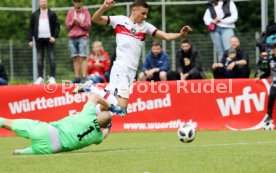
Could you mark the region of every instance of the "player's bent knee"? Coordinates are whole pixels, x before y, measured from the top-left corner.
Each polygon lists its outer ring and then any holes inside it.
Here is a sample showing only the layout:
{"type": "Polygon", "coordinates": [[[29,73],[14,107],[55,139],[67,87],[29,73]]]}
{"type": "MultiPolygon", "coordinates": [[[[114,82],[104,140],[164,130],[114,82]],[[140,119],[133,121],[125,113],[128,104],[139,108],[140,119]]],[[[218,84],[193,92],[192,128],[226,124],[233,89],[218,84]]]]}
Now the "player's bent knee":
{"type": "Polygon", "coordinates": [[[163,81],[167,80],[167,73],[165,71],[161,71],[159,74],[160,80],[163,81]]]}
{"type": "Polygon", "coordinates": [[[138,81],[142,81],[145,80],[145,76],[144,72],[140,72],[138,76],[138,81]]]}

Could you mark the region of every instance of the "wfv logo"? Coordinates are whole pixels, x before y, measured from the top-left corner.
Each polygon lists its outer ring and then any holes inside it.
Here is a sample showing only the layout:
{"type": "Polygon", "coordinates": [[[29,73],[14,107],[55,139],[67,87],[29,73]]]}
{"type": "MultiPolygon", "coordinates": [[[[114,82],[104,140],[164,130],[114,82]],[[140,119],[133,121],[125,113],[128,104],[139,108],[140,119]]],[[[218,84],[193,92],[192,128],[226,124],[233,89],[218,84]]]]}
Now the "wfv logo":
{"type": "Polygon", "coordinates": [[[221,113],[223,117],[226,117],[230,115],[230,110],[234,116],[240,114],[242,104],[242,102],[244,107],[245,113],[250,113],[251,111],[251,104],[250,106],[251,101],[252,101],[255,107],[256,111],[262,111],[264,110],[264,106],[266,93],[265,92],[261,92],[260,91],[259,96],[255,93],[251,93],[250,95],[251,87],[245,87],[243,90],[243,95],[238,96],[234,97],[228,97],[224,99],[217,99],[217,103],[219,107],[221,113]]]}

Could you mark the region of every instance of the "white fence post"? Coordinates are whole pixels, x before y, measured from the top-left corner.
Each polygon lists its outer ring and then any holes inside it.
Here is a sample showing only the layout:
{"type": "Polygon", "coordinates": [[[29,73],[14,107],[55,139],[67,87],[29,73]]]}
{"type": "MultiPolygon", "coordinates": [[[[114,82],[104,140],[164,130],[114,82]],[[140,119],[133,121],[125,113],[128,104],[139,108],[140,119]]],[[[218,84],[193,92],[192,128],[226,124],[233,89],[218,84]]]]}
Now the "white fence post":
{"type": "Polygon", "coordinates": [[[127,11],[126,9],[127,16],[130,16],[130,3],[128,3],[127,5],[126,3],[126,7],[127,11]]]}
{"type": "Polygon", "coordinates": [[[276,22],[276,0],[274,0],[274,22],[276,22]]]}
{"type": "MultiPolygon", "coordinates": [[[[258,47],[256,47],[256,51],[255,55],[256,59],[256,65],[259,59],[259,52],[260,54],[258,47]]],[[[255,35],[255,39],[257,40],[260,36],[259,32],[256,32],[255,35]]]]}
{"type": "Polygon", "coordinates": [[[261,29],[262,32],[266,30],[265,29],[268,23],[268,1],[266,0],[261,0],[261,27],[262,31],[261,29]]]}
{"type": "MultiPolygon", "coordinates": [[[[34,38],[33,40],[33,49],[32,47],[33,51],[32,55],[33,63],[33,81],[34,81],[36,80],[38,76],[37,61],[37,55],[36,48],[35,43],[36,45],[34,38]]],[[[33,12],[37,9],[38,5],[38,4],[37,0],[32,0],[32,12],[33,12]]]]}
{"type": "Polygon", "coordinates": [[[175,41],[171,41],[171,64],[172,62],[171,66],[173,71],[177,70],[176,67],[176,60],[175,45],[175,41]]]}
{"type": "MultiPolygon", "coordinates": [[[[165,0],[162,0],[162,5],[161,3],[162,11],[162,31],[166,32],[166,9],[165,0]]],[[[162,40],[162,46],[165,51],[166,49],[166,41],[164,40],[162,40]]]]}

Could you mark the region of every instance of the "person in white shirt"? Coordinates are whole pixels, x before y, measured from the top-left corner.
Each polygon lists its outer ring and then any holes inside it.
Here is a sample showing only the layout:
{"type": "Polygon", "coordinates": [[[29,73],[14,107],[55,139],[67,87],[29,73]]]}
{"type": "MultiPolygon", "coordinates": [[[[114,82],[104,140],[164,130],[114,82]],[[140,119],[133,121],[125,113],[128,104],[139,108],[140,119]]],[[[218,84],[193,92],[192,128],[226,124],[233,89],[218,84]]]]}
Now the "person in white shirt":
{"type": "Polygon", "coordinates": [[[35,80],[35,84],[43,84],[44,82],[43,76],[44,64],[44,57],[45,53],[44,52],[46,48],[47,50],[48,56],[50,64],[50,77],[48,81],[49,84],[54,84],[56,83],[55,76],[56,65],[55,60],[55,51],[54,46],[59,35],[60,29],[60,24],[58,20],[58,18],[54,11],[53,11],[49,8],[48,7],[48,0],[39,0],[39,9],[32,13],[30,21],[29,38],[29,46],[31,47],[36,46],[37,54],[37,59],[38,77],[36,81],[35,80]],[[33,39],[35,40],[35,44],[34,45],[33,39]]]}
{"type": "MultiPolygon", "coordinates": [[[[186,36],[192,29],[188,26],[183,26],[179,33],[167,33],[159,30],[151,24],[145,21],[147,17],[149,9],[148,8],[148,4],[143,0],[135,0],[132,5],[131,14],[130,16],[103,16],[103,13],[108,9],[114,6],[115,2],[114,0],[105,0],[102,6],[94,13],[92,17],[92,21],[101,25],[110,25],[115,30],[116,36],[116,60],[113,65],[111,71],[110,78],[110,82],[106,89],[108,91],[116,96],[118,102],[118,106],[122,107],[126,109],[128,104],[130,86],[134,79],[137,71],[138,65],[145,39],[147,34],[151,34],[151,35],[160,39],[169,41],[178,39],[186,36]]],[[[96,93],[103,96],[105,93],[96,93]]],[[[96,92],[92,87],[91,92],[96,92]]]]}
{"type": "Polygon", "coordinates": [[[216,53],[217,61],[220,62],[223,56],[224,51],[227,50],[231,47],[229,43],[230,39],[234,34],[235,22],[237,21],[238,17],[238,12],[235,3],[231,0],[209,0],[207,9],[205,12],[203,19],[205,23],[208,27],[210,24],[215,26],[213,30],[209,29],[211,38],[214,45],[216,49],[216,53]]]}

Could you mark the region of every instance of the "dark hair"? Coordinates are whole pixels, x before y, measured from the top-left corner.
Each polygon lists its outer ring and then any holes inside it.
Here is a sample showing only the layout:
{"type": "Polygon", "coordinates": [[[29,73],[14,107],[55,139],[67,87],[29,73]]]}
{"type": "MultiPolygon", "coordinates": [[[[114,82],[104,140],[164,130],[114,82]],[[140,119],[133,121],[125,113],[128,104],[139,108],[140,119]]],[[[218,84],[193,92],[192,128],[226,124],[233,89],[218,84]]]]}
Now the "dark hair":
{"type": "Polygon", "coordinates": [[[145,7],[143,8],[148,8],[149,7],[147,3],[143,0],[135,0],[132,5],[132,8],[138,6],[145,7]]]}
{"type": "Polygon", "coordinates": [[[74,2],[80,2],[81,4],[82,0],[71,0],[74,2]]]}
{"type": "Polygon", "coordinates": [[[232,54],[236,54],[237,53],[236,49],[232,48],[231,48],[229,49],[228,49],[227,53],[229,54],[227,55],[232,54]]]}
{"type": "Polygon", "coordinates": [[[213,5],[217,5],[219,0],[209,0],[209,2],[208,2],[210,5],[215,4],[213,5]]]}
{"type": "Polygon", "coordinates": [[[160,46],[162,49],[162,47],[161,43],[157,42],[158,41],[153,41],[152,44],[152,46],[160,46]]]}
{"type": "Polygon", "coordinates": [[[192,45],[190,41],[186,38],[181,40],[181,44],[186,43],[190,44],[191,45],[192,45]]]}
{"type": "Polygon", "coordinates": [[[276,44],[272,44],[271,48],[274,49],[276,49],[276,44]]]}

